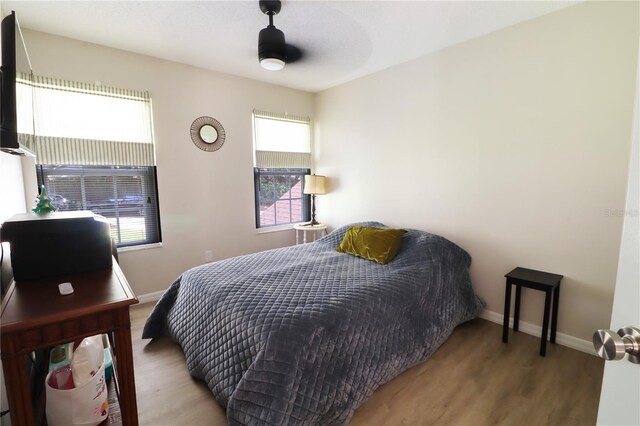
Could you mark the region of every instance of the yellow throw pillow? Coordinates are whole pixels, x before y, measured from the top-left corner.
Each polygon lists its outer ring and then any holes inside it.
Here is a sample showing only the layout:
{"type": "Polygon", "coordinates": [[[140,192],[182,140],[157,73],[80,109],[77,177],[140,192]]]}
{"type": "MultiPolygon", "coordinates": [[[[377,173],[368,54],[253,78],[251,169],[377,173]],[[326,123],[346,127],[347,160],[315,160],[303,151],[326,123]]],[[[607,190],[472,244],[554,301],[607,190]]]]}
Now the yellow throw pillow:
{"type": "Polygon", "coordinates": [[[340,245],[336,251],[351,254],[365,259],[374,261],[380,264],[386,264],[393,260],[400,248],[403,235],[406,231],[402,229],[388,229],[358,226],[353,226],[347,230],[340,245]]]}

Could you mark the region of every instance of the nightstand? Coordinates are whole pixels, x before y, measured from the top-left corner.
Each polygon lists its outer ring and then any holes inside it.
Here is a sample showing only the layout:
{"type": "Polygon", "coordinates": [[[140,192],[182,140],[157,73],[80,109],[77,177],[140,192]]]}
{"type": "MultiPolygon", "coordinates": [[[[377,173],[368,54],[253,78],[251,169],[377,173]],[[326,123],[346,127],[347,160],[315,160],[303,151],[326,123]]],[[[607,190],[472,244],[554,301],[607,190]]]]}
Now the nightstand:
{"type": "Polygon", "coordinates": [[[307,233],[311,233],[314,242],[318,237],[318,235],[322,236],[327,234],[327,225],[323,224],[312,225],[306,224],[296,224],[293,228],[295,232],[296,240],[296,246],[300,243],[299,233],[302,232],[302,243],[307,243],[307,233]]]}
{"type": "Polygon", "coordinates": [[[521,290],[524,287],[545,292],[545,300],[540,349],[540,356],[546,356],[546,351],[547,337],[549,325],[549,314],[551,309],[551,321],[550,342],[555,344],[556,338],[557,321],[560,289],[560,283],[563,277],[561,275],[518,267],[505,275],[506,279],[505,299],[505,303],[503,323],[503,342],[507,343],[509,334],[509,324],[511,293],[511,286],[515,285],[516,289],[513,327],[514,331],[518,331],[519,325],[521,290]],[[552,293],[553,295],[553,307],[551,308],[552,293]]]}
{"type": "Polygon", "coordinates": [[[44,403],[39,406],[34,419],[29,384],[29,374],[25,355],[37,349],[49,348],[61,343],[71,342],[96,334],[111,333],[114,346],[114,375],[121,413],[122,423],[126,426],[138,426],[138,418],[130,326],[129,307],[138,302],[117,262],[113,260],[112,268],[82,273],[12,283],[5,295],[2,305],[0,329],[3,371],[12,424],[17,425],[41,424],[40,418],[44,418],[44,403]],[[60,296],[57,283],[70,281],[75,289],[72,295],[60,296]]]}

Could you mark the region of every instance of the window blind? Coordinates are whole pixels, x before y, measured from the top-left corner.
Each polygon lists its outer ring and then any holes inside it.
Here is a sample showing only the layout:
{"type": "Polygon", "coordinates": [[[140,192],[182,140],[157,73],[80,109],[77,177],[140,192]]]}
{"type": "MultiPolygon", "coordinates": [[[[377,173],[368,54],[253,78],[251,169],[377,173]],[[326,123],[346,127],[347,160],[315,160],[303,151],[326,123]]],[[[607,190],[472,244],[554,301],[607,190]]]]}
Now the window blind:
{"type": "Polygon", "coordinates": [[[255,156],[255,168],[311,168],[312,159],[311,152],[310,119],[305,117],[287,115],[253,110],[253,121],[255,156]]]}
{"type": "Polygon", "coordinates": [[[149,166],[138,167],[38,165],[37,170],[38,183],[45,186],[54,206],[60,211],[90,210],[105,217],[110,225],[112,235],[118,247],[161,242],[155,167],[149,166]]]}
{"type": "Polygon", "coordinates": [[[20,109],[18,131],[26,136],[33,133],[33,137],[22,137],[21,141],[36,154],[38,164],[114,166],[155,166],[152,126],[151,99],[148,92],[123,89],[38,76],[24,76],[18,80],[17,90],[18,102],[27,105],[31,101],[33,108],[20,109]]]}

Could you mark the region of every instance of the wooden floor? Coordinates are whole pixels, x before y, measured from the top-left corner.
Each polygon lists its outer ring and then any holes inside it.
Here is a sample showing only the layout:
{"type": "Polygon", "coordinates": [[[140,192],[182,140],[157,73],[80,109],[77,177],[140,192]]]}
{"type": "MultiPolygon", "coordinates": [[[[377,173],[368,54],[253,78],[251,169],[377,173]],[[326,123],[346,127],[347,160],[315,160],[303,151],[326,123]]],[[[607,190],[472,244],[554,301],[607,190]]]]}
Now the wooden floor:
{"type": "MultiPolygon", "coordinates": [[[[501,343],[501,326],[478,318],[460,326],[431,359],[407,371],[381,387],[355,413],[350,425],[594,425],[596,421],[604,360],[558,345],[548,345],[546,358],[538,357],[539,339],[522,333],[512,333],[509,344],[501,343]]],[[[141,340],[141,332],[152,305],[146,304],[131,309],[135,370],[140,425],[227,425],[225,414],[203,382],[192,379],[187,370],[181,348],[167,339],[153,341],[141,340]]]]}

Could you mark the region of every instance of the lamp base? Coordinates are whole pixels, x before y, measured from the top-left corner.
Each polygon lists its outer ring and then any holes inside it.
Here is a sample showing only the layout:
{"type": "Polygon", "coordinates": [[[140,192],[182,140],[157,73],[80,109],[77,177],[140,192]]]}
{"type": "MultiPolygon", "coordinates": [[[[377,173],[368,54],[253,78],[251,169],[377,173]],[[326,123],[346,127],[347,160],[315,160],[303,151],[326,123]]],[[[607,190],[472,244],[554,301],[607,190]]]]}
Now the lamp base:
{"type": "Polygon", "coordinates": [[[315,194],[311,194],[311,222],[310,222],[306,225],[311,226],[319,225],[319,222],[316,221],[315,215],[316,211],[315,206],[315,194]]]}

